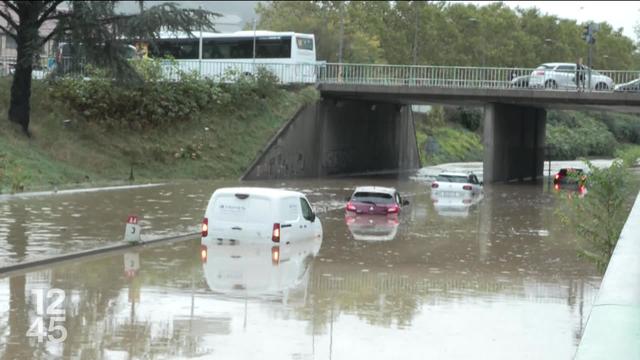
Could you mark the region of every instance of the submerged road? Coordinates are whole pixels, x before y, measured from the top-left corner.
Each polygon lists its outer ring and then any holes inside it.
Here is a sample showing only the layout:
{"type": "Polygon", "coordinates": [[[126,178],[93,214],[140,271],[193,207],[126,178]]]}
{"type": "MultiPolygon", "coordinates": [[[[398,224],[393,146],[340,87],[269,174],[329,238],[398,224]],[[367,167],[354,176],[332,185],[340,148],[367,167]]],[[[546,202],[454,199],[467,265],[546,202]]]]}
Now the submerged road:
{"type": "MultiPolygon", "coordinates": [[[[561,209],[561,196],[541,183],[486,186],[484,197],[468,203],[431,197],[428,185],[420,181],[342,179],[338,180],[262,183],[271,186],[284,186],[304,191],[321,213],[324,230],[324,239],[281,249],[275,262],[272,246],[222,245],[208,250],[206,263],[200,259],[200,242],[196,239],[54,266],[0,278],[0,359],[44,359],[78,357],[89,359],[214,357],[221,358],[373,359],[404,358],[570,359],[575,351],[601,280],[592,264],[576,257],[576,237],[561,224],[555,211],[561,209]],[[395,185],[403,194],[415,194],[397,221],[383,217],[347,224],[341,210],[343,199],[356,184],[395,185]],[[38,322],[38,291],[63,290],[64,320],[53,323],[66,329],[65,341],[44,338],[42,342],[26,335],[31,325],[38,322]]],[[[0,203],[0,250],[5,264],[63,252],[104,245],[122,237],[123,223],[130,212],[143,217],[146,236],[162,236],[196,231],[212,189],[232,183],[201,183],[177,184],[115,192],[6,200],[0,203]]],[[[42,316],[46,327],[53,316],[42,316]]]]}

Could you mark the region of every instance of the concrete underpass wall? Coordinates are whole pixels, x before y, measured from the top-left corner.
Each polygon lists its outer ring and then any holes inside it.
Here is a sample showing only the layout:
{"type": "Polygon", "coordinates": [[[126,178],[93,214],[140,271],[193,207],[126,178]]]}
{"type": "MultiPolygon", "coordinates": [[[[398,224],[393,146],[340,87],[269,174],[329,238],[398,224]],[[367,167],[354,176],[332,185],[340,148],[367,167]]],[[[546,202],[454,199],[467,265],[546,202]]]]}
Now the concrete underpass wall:
{"type": "Polygon", "coordinates": [[[487,183],[515,180],[533,179],[543,175],[545,130],[546,124],[546,110],[534,107],[492,103],[484,105],[484,146],[483,181],[487,183]]]}
{"type": "Polygon", "coordinates": [[[323,99],[302,109],[277,133],[242,178],[243,180],[313,177],[415,169],[419,167],[419,159],[412,113],[410,107],[393,104],[349,100],[323,99]]]}

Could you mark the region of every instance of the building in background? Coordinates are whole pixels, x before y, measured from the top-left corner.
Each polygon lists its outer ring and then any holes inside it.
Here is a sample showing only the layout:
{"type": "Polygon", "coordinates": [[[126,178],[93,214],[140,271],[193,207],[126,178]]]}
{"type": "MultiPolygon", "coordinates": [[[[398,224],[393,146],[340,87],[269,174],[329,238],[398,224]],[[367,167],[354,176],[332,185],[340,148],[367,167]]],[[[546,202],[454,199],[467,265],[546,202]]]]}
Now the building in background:
{"type": "MultiPolygon", "coordinates": [[[[9,73],[16,61],[17,53],[17,45],[15,40],[10,36],[5,33],[0,31],[0,75],[5,75],[9,73]]],[[[41,48],[38,54],[39,62],[38,67],[47,66],[49,58],[54,58],[55,54],[55,44],[54,40],[50,40],[41,48]]],[[[56,21],[47,21],[40,27],[40,36],[44,37],[49,35],[54,30],[56,25],[56,21]]],[[[6,28],[8,24],[4,18],[0,18],[0,25],[6,28]]]]}

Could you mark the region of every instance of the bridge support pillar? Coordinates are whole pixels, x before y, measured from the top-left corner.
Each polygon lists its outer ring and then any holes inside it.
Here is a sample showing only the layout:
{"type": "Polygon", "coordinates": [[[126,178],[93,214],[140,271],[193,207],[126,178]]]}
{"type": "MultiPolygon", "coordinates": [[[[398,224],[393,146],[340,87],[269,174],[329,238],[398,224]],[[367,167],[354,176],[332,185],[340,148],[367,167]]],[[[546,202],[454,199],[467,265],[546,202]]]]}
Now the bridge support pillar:
{"type": "Polygon", "coordinates": [[[489,103],[484,106],[484,149],[483,178],[485,183],[502,182],[514,180],[534,179],[543,175],[544,155],[544,145],[546,122],[546,111],[540,108],[496,103],[489,103]]]}
{"type": "Polygon", "coordinates": [[[337,175],[371,174],[399,172],[416,169],[420,166],[413,116],[410,106],[390,103],[327,98],[305,107],[281,128],[242,177],[243,180],[318,177],[337,175]]]}

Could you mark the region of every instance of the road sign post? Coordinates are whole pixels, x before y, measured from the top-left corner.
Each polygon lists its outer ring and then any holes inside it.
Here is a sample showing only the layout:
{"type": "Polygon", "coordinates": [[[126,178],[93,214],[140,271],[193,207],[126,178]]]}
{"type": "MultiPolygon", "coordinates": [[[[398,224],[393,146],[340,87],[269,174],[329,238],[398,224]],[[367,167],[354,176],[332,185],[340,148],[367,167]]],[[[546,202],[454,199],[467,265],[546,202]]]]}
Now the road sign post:
{"type": "Polygon", "coordinates": [[[130,215],[127,220],[125,228],[125,232],[124,239],[126,242],[133,243],[137,243],[141,242],[141,237],[140,235],[141,231],[141,227],[138,223],[138,217],[134,215],[130,215]]]}

